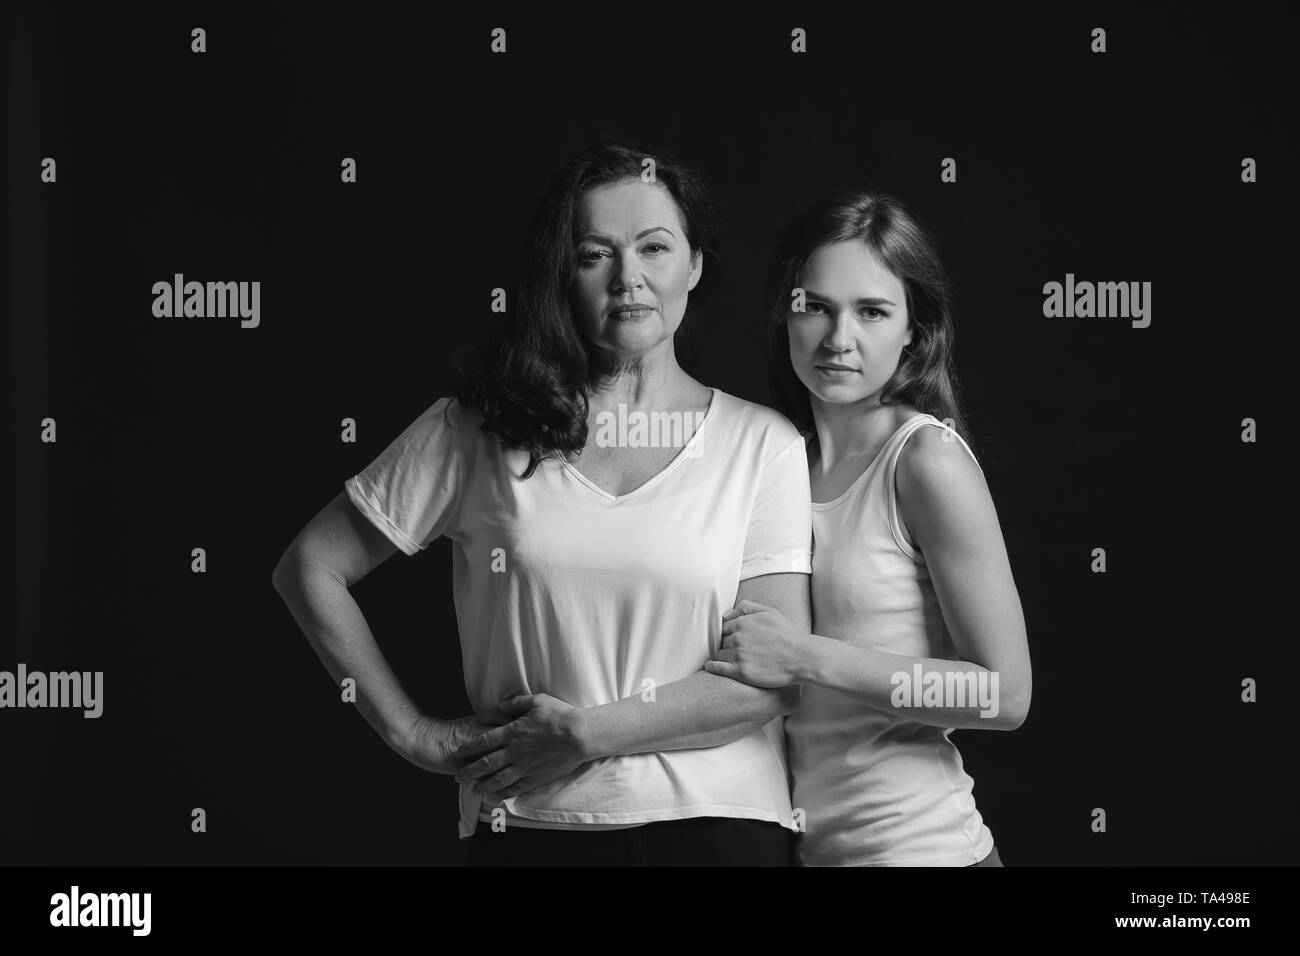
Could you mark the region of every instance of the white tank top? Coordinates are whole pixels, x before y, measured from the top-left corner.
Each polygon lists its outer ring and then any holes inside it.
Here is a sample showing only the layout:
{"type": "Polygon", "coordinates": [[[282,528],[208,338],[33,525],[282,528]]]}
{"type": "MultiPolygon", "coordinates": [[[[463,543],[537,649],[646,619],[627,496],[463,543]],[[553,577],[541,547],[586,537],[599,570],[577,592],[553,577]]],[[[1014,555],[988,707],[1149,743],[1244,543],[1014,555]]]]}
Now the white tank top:
{"type": "MultiPolygon", "coordinates": [[[[792,783],[792,806],[804,813],[805,829],[798,842],[803,865],[962,866],[979,862],[993,849],[994,838],[975,807],[972,782],[946,729],[915,722],[877,709],[846,693],[805,683],[800,708],[785,719],[792,783]]],[[[922,426],[945,428],[970,453],[961,437],[930,414],[918,414],[897,429],[861,476],[835,501],[812,504],[814,537],[812,587],[813,633],[899,656],[960,660],[946,629],[925,562],[900,526],[894,477],[899,454],[910,436],[922,426]]]]}

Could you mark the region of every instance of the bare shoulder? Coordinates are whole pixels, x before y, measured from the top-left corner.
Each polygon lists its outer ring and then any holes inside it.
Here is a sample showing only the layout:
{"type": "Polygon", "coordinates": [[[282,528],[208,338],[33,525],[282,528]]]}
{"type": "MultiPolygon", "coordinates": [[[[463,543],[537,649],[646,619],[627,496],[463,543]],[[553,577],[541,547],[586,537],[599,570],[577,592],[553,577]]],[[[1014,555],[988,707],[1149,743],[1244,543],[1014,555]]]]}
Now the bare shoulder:
{"type": "Polygon", "coordinates": [[[948,472],[981,474],[981,470],[967,449],[951,430],[930,425],[923,425],[915,430],[908,438],[899,454],[899,470],[906,469],[919,476],[929,473],[943,474],[948,472]]]}
{"type": "Polygon", "coordinates": [[[981,469],[961,442],[947,429],[926,425],[918,428],[908,439],[899,453],[896,480],[901,505],[906,512],[909,499],[927,508],[942,503],[952,506],[969,505],[988,497],[989,492],[981,469]]]}

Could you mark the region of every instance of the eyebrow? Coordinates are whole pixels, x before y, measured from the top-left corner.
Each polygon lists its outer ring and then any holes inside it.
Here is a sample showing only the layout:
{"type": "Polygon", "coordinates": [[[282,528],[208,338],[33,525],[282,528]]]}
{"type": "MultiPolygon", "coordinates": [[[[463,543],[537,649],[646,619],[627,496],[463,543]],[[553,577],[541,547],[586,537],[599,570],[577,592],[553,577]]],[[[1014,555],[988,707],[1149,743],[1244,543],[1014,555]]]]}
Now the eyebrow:
{"type": "MultiPolygon", "coordinates": [[[[896,304],[890,300],[880,297],[860,297],[855,302],[856,305],[884,305],[895,306],[896,304]]],[[[806,298],[815,299],[825,302],[833,302],[830,298],[812,290],[804,289],[806,298]]]]}
{"type": "MultiPolygon", "coordinates": [[[[590,233],[581,238],[579,241],[595,240],[609,244],[614,244],[614,240],[610,237],[598,234],[590,233]]],[[[637,234],[635,239],[639,240],[647,235],[656,231],[664,231],[675,238],[674,234],[668,228],[661,226],[656,226],[644,230],[637,234]]]]}

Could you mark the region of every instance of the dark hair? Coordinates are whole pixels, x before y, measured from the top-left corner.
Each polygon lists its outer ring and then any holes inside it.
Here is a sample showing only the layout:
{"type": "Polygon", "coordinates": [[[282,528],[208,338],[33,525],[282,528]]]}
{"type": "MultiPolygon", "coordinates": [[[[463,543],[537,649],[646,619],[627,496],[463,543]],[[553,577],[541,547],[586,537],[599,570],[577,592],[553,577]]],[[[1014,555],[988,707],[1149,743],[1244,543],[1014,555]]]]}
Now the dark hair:
{"type": "MultiPolygon", "coordinates": [[[[521,270],[517,290],[503,330],[483,343],[460,369],[454,395],[463,404],[482,409],[482,429],[504,445],[531,453],[524,479],[531,476],[542,459],[555,452],[580,452],[586,443],[588,404],[594,346],[578,328],[570,311],[570,288],[578,267],[576,217],[583,194],[598,186],[642,177],[646,158],[654,161],[654,182],[666,189],[676,206],[692,256],[702,253],[704,270],[691,298],[692,302],[713,279],[719,248],[712,200],[700,175],[668,157],[615,142],[601,142],[571,159],[552,179],[535,214],[521,257],[521,270]]],[[[690,301],[673,343],[680,347],[692,312],[690,301]]]]}
{"type": "Polygon", "coordinates": [[[961,408],[960,392],[953,362],[954,329],[951,315],[952,285],[938,254],[937,245],[920,221],[895,197],[872,191],[861,190],[844,194],[813,209],[797,221],[783,237],[768,275],[766,291],[769,354],[768,373],[774,404],[805,435],[814,428],[809,393],[791,364],[787,323],[793,289],[802,285],[802,273],[814,253],[823,246],[842,241],[861,241],[903,283],[908,318],[913,330],[911,343],[905,348],[895,371],[881,391],[881,404],[908,404],[941,420],[948,419],[963,439],[972,444],[961,408]]]}

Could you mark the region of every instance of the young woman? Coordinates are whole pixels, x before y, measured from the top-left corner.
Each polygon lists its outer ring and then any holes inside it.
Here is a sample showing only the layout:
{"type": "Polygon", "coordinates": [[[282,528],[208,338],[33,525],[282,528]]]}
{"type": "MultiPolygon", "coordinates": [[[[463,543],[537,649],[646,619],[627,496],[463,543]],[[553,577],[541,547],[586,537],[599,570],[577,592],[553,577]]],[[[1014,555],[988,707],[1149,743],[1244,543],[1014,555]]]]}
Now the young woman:
{"type": "Polygon", "coordinates": [[[707,669],[758,686],[805,685],[801,707],[786,720],[794,811],[805,815],[798,856],[804,865],[1000,865],[991,833],[975,806],[970,778],[949,735],[954,728],[1013,730],[1025,719],[1031,696],[1031,674],[1023,615],[993,503],[980,467],[966,442],[951,358],[950,285],[933,242],[915,218],[893,197],[863,191],[818,208],[787,234],[769,278],[771,379],[777,405],[808,438],[813,518],[813,634],[791,625],[777,610],[744,601],[725,616],[723,647],[707,669]]]}

